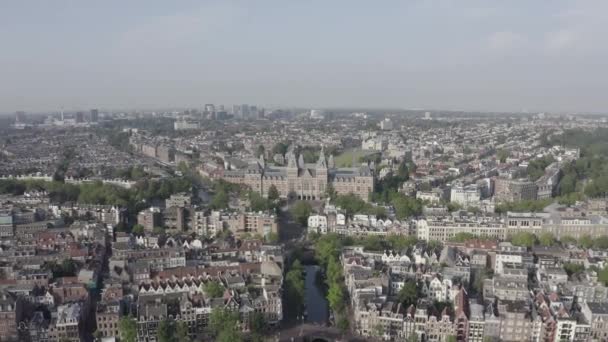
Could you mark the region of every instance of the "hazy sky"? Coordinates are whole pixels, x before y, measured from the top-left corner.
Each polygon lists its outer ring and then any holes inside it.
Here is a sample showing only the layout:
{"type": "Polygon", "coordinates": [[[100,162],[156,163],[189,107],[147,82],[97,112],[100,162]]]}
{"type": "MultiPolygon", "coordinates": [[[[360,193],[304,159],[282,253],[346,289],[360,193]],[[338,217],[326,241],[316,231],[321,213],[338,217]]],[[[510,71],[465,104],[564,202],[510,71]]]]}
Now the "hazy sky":
{"type": "Polygon", "coordinates": [[[545,0],[471,1],[464,0],[340,1],[252,0],[234,1],[124,0],[83,1],[41,0],[1,0],[0,5],[0,111],[92,108],[141,108],[243,103],[316,107],[337,107],[341,106],[533,111],[608,111],[608,1],[545,0]]]}

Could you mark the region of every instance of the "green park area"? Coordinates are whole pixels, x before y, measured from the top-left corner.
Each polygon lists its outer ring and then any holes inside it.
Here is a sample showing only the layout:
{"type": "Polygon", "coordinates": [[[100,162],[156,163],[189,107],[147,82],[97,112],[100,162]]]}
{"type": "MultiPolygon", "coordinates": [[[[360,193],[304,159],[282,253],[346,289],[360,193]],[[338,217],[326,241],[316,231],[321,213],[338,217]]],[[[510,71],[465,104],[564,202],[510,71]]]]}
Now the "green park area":
{"type": "Polygon", "coordinates": [[[350,149],[352,150],[347,150],[342,153],[336,157],[335,156],[335,161],[336,167],[352,167],[353,158],[356,164],[357,164],[369,157],[379,153],[375,151],[356,149],[350,149]]]}

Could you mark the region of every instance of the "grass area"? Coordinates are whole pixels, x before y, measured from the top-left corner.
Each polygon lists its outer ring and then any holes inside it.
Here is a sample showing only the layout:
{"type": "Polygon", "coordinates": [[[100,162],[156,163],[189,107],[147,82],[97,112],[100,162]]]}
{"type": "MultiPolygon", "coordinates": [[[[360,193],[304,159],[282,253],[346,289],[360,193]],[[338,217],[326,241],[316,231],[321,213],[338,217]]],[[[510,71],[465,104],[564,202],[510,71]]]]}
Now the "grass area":
{"type": "Polygon", "coordinates": [[[336,167],[352,167],[353,156],[354,156],[355,164],[358,165],[359,163],[359,159],[365,156],[372,154],[377,153],[376,151],[372,151],[357,149],[354,149],[345,151],[341,154],[335,157],[335,161],[336,167]]]}

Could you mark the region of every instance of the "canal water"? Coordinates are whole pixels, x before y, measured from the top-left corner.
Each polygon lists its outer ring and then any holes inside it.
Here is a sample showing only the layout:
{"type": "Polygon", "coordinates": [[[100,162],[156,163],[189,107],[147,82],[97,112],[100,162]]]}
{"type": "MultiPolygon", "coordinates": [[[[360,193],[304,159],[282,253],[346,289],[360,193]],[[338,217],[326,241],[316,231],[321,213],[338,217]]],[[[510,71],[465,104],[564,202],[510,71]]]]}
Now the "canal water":
{"type": "Polygon", "coordinates": [[[198,192],[198,196],[202,202],[203,203],[208,203],[210,202],[212,197],[206,189],[202,189],[201,187],[198,192]]]}
{"type": "Polygon", "coordinates": [[[320,271],[320,267],[315,265],[303,266],[306,272],[305,285],[305,299],[307,314],[307,322],[325,324],[328,320],[329,312],[328,303],[323,293],[317,285],[316,279],[317,275],[320,271]]]}

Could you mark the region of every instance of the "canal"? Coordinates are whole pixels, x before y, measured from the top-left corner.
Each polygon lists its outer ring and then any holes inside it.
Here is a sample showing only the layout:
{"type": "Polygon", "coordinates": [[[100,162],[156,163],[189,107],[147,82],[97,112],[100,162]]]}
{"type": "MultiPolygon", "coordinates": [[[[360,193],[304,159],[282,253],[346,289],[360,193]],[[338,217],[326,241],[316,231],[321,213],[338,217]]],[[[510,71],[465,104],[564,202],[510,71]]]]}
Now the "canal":
{"type": "Polygon", "coordinates": [[[208,190],[204,188],[200,188],[198,191],[198,196],[203,204],[209,203],[212,197],[209,193],[208,190]]]}
{"type": "Polygon", "coordinates": [[[329,312],[328,303],[323,293],[317,284],[316,278],[318,273],[320,272],[320,267],[316,265],[308,265],[303,267],[306,271],[305,284],[305,303],[308,316],[306,317],[307,322],[314,323],[325,324],[328,320],[329,312]]]}

